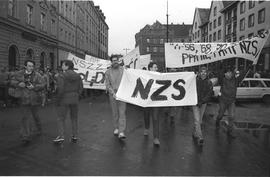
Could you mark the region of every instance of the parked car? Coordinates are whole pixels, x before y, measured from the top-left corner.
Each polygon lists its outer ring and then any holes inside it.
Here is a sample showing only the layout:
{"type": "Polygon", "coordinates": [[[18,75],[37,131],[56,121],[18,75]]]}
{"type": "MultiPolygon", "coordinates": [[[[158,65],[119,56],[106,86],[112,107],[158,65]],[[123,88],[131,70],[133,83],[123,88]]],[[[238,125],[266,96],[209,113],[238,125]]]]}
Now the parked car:
{"type": "MultiPolygon", "coordinates": [[[[262,78],[245,78],[239,85],[237,89],[237,93],[236,98],[238,100],[250,100],[252,99],[257,100],[261,100],[267,103],[270,103],[270,79],[262,78]]],[[[220,92],[220,86],[214,86],[213,89],[214,93],[214,97],[218,97],[218,96],[220,92]]]]}

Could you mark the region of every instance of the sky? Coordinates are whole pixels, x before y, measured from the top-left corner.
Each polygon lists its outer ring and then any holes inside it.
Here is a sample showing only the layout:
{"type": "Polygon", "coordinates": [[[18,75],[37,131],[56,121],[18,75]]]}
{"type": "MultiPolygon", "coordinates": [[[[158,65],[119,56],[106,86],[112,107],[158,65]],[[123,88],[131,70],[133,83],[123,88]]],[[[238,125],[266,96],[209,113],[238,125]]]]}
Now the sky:
{"type": "MultiPolygon", "coordinates": [[[[99,5],[106,17],[106,22],[109,27],[109,55],[114,54],[126,54],[125,48],[131,49],[129,51],[135,48],[135,34],[141,30],[144,26],[148,24],[152,25],[157,20],[163,24],[166,24],[167,0],[93,0],[95,5],[99,5]]],[[[195,10],[196,7],[201,8],[210,8],[211,0],[168,0],[169,23],[180,24],[184,23],[187,24],[192,24],[195,10]]]]}

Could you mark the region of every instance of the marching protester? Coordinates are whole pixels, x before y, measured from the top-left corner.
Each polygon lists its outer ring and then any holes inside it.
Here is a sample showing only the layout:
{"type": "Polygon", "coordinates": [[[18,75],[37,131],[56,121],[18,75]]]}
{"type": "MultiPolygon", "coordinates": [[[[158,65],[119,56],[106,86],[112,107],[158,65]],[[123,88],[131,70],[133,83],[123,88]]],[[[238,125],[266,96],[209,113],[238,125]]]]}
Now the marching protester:
{"type": "Polygon", "coordinates": [[[235,119],[234,114],[235,116],[235,105],[237,88],[238,86],[248,73],[252,67],[253,66],[250,66],[247,71],[240,74],[235,74],[235,73],[232,67],[226,67],[224,71],[223,70],[221,66],[221,71],[218,77],[218,82],[219,82],[221,86],[219,96],[219,110],[218,115],[216,119],[216,128],[220,128],[220,122],[226,110],[228,111],[228,124],[227,135],[230,137],[235,138],[234,128],[233,123],[235,119]]]}
{"type": "Polygon", "coordinates": [[[74,66],[74,65],[72,61],[68,60],[63,60],[62,63],[62,67],[63,73],[59,74],[57,78],[57,98],[58,126],[58,135],[53,141],[56,143],[60,143],[64,141],[65,120],[67,114],[69,110],[70,114],[72,130],[72,134],[71,141],[73,142],[77,142],[78,138],[78,112],[79,96],[82,92],[83,88],[82,80],[79,74],[77,74],[74,70],[73,72],[74,66]]]}
{"type": "MultiPolygon", "coordinates": [[[[145,126],[144,135],[148,137],[150,125],[150,117],[152,118],[153,130],[153,135],[154,139],[153,142],[155,146],[159,146],[160,145],[159,136],[159,118],[160,108],[156,107],[146,107],[148,108],[144,108],[144,120],[145,126]]],[[[154,62],[150,62],[148,66],[148,70],[156,72],[158,71],[158,67],[156,63],[154,62]]]]}
{"type": "Polygon", "coordinates": [[[198,145],[203,145],[204,140],[203,137],[201,128],[202,120],[207,104],[210,100],[213,93],[213,88],[212,83],[208,78],[208,72],[207,68],[203,66],[204,67],[201,67],[197,76],[196,82],[197,88],[197,92],[198,104],[192,107],[193,111],[194,119],[194,127],[193,138],[196,139],[198,145]]]}
{"type": "Polygon", "coordinates": [[[40,118],[38,114],[38,108],[41,104],[41,92],[45,86],[44,82],[42,78],[38,72],[34,71],[35,63],[33,60],[26,60],[24,63],[25,69],[15,72],[11,79],[10,83],[11,89],[10,87],[10,91],[11,94],[13,91],[14,96],[19,98],[19,101],[22,108],[21,132],[21,134],[23,143],[27,143],[31,141],[30,136],[31,132],[30,121],[30,116],[32,115],[35,125],[37,129],[37,135],[40,135],[42,132],[42,130],[40,118]]]}
{"type": "Polygon", "coordinates": [[[113,116],[114,132],[113,131],[114,135],[118,135],[119,139],[123,139],[126,138],[125,132],[124,132],[126,128],[126,103],[118,100],[116,100],[116,94],[119,87],[120,83],[123,73],[124,68],[119,64],[119,56],[115,55],[114,55],[110,57],[111,62],[111,66],[105,73],[105,82],[106,88],[109,93],[109,97],[113,116]]]}

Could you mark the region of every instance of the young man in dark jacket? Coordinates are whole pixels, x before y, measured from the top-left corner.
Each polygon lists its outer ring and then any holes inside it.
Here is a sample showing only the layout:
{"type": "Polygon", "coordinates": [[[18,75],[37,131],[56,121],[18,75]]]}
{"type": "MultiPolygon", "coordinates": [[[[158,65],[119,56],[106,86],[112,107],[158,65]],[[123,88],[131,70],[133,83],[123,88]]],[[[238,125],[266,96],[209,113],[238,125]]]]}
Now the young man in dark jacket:
{"type": "Polygon", "coordinates": [[[75,143],[78,139],[78,110],[79,96],[82,92],[83,88],[82,80],[80,76],[80,75],[73,71],[74,67],[74,65],[72,61],[68,60],[63,60],[62,65],[63,73],[58,76],[60,77],[57,77],[57,98],[58,110],[57,108],[58,116],[58,131],[59,133],[55,140],[52,140],[57,143],[65,141],[64,140],[64,131],[65,127],[64,127],[66,115],[68,111],[70,111],[70,115],[72,126],[72,135],[71,140],[75,143]]]}
{"type": "Polygon", "coordinates": [[[24,64],[25,68],[26,69],[20,70],[22,71],[15,72],[11,79],[10,83],[10,87],[14,88],[17,95],[18,95],[19,99],[20,105],[22,108],[22,112],[21,131],[21,135],[23,143],[27,143],[30,142],[31,127],[30,126],[30,118],[32,114],[32,116],[37,129],[37,134],[40,135],[42,130],[41,127],[41,122],[38,113],[38,108],[41,104],[41,92],[44,88],[45,87],[45,83],[42,79],[42,78],[38,72],[34,71],[35,63],[33,60],[26,60],[24,64]]]}
{"type": "Polygon", "coordinates": [[[235,73],[232,67],[227,67],[223,72],[221,67],[221,71],[218,80],[221,86],[219,98],[219,110],[218,115],[216,119],[216,128],[220,128],[220,121],[222,118],[226,110],[228,111],[228,128],[227,135],[233,138],[235,138],[233,123],[235,118],[234,119],[235,109],[235,104],[236,98],[237,88],[239,84],[245,77],[248,73],[251,67],[249,67],[247,71],[246,71],[241,74],[235,74],[235,73]]]}
{"type": "Polygon", "coordinates": [[[202,145],[204,140],[203,141],[203,137],[201,129],[202,120],[207,104],[207,102],[209,102],[213,93],[213,87],[211,82],[208,78],[208,72],[206,67],[201,67],[196,80],[197,90],[198,104],[192,107],[194,116],[194,129],[193,136],[197,141],[198,145],[202,145]]]}

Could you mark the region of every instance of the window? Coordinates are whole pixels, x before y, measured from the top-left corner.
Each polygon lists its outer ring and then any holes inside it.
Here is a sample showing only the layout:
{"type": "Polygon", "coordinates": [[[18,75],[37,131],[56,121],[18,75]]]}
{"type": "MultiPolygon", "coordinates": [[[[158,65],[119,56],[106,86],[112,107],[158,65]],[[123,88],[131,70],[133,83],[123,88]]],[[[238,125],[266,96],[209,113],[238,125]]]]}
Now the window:
{"type": "Polygon", "coordinates": [[[219,30],[218,33],[218,40],[222,39],[221,38],[221,30],[219,30]]]}
{"type": "Polygon", "coordinates": [[[162,52],[160,53],[164,52],[164,47],[160,47],[159,50],[159,52],[162,52]]]}
{"type": "Polygon", "coordinates": [[[240,31],[244,31],[245,29],[245,18],[244,18],[240,20],[240,31]]]}
{"type": "Polygon", "coordinates": [[[216,32],[214,32],[213,37],[213,42],[217,41],[216,40],[216,32]]]}
{"type": "Polygon", "coordinates": [[[254,25],[254,14],[250,14],[252,15],[249,15],[248,20],[248,27],[253,27],[254,25]]]}
{"type": "Polygon", "coordinates": [[[240,4],[240,14],[244,13],[246,8],[246,4],[245,1],[242,1],[240,4]]]}
{"type": "Polygon", "coordinates": [[[249,9],[253,8],[255,5],[255,1],[249,1],[249,9]]]}
{"type": "Polygon", "coordinates": [[[200,31],[198,31],[198,34],[197,32],[198,35],[198,39],[200,36],[200,31]]]}
{"type": "Polygon", "coordinates": [[[241,82],[241,83],[239,87],[249,87],[249,82],[248,81],[245,81],[241,82]]]}
{"type": "Polygon", "coordinates": [[[27,5],[27,22],[26,20],[27,24],[32,25],[32,21],[33,11],[33,7],[31,5],[27,5]]]}
{"type": "Polygon", "coordinates": [[[270,81],[265,81],[264,79],[264,83],[268,86],[266,87],[270,87],[270,81]]]}
{"type": "Polygon", "coordinates": [[[52,19],[51,22],[51,33],[54,35],[56,35],[56,24],[54,19],[52,19]]]}
{"type": "Polygon", "coordinates": [[[217,28],[216,27],[216,20],[214,20],[213,29],[217,28]]]}
{"type": "Polygon", "coordinates": [[[40,23],[41,25],[41,30],[45,31],[46,29],[45,21],[46,19],[45,20],[46,16],[44,13],[41,13],[40,23]]]}
{"type": "Polygon", "coordinates": [[[209,23],[209,31],[213,30],[212,29],[212,23],[213,22],[209,23]]]}
{"type": "Polygon", "coordinates": [[[147,43],[150,43],[150,39],[148,37],[147,39],[147,43]]]}
{"type": "Polygon", "coordinates": [[[250,80],[250,87],[264,87],[264,86],[261,81],[255,80],[250,80]]]}
{"type": "Polygon", "coordinates": [[[217,7],[214,7],[214,16],[216,16],[217,12],[217,7]]]}
{"type": "Polygon", "coordinates": [[[163,44],[164,43],[164,39],[160,39],[160,44],[163,44]]]}
{"type": "Polygon", "coordinates": [[[155,44],[159,43],[157,41],[157,39],[153,39],[153,43],[155,44]]]}
{"type": "Polygon", "coordinates": [[[209,38],[209,42],[212,42],[212,35],[210,33],[209,38]]]}
{"type": "Polygon", "coordinates": [[[258,13],[258,24],[260,24],[264,22],[265,20],[265,9],[261,9],[258,13]]]}
{"type": "Polygon", "coordinates": [[[195,40],[197,37],[197,32],[195,32],[195,40]]]}
{"type": "Polygon", "coordinates": [[[14,18],[15,14],[15,0],[9,0],[8,3],[8,15],[13,16],[14,18]]]}
{"type": "Polygon", "coordinates": [[[195,22],[195,29],[197,29],[197,22],[195,22]]]}
{"type": "Polygon", "coordinates": [[[251,34],[248,34],[248,38],[252,38],[253,37],[253,33],[249,33],[251,34]]]}
{"type": "Polygon", "coordinates": [[[218,26],[222,25],[221,24],[221,17],[222,16],[218,17],[218,26]]]}
{"type": "Polygon", "coordinates": [[[158,48],[157,50],[157,47],[154,47],[153,50],[153,52],[157,52],[158,48]]]}

